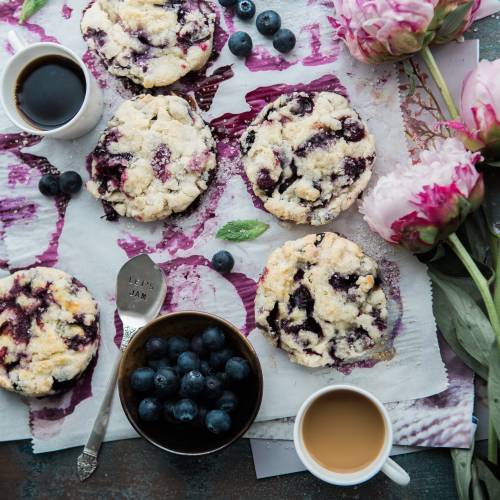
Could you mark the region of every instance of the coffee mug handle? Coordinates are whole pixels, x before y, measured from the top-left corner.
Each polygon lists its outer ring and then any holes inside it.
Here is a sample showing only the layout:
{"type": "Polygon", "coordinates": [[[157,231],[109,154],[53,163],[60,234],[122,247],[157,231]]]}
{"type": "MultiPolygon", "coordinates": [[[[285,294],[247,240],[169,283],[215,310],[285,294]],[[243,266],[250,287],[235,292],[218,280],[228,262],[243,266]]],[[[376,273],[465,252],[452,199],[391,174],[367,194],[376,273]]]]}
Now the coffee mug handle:
{"type": "Polygon", "coordinates": [[[19,52],[27,46],[27,44],[15,31],[11,30],[10,30],[7,35],[8,41],[12,47],[15,53],[19,52]]]}
{"type": "Polygon", "coordinates": [[[404,486],[408,485],[410,481],[410,477],[406,471],[394,461],[392,459],[388,458],[384,465],[382,467],[382,472],[386,474],[390,479],[399,485],[404,486]]]}

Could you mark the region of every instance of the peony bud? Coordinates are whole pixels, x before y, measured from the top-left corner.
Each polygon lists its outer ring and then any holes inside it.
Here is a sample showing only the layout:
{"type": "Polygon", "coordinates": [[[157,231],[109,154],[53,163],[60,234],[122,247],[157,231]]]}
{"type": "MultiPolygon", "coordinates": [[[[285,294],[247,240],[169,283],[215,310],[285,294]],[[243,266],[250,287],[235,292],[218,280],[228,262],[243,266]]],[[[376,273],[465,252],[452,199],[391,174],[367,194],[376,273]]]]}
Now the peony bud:
{"type": "Polygon", "coordinates": [[[482,201],[484,190],[482,174],[478,173],[474,166],[481,158],[480,154],[467,151],[461,142],[456,139],[447,139],[438,143],[435,149],[422,152],[418,163],[397,172],[393,172],[380,178],[373,189],[364,196],[360,210],[371,229],[388,241],[403,246],[416,253],[427,251],[455,231],[468,214],[477,208],[482,201]]]}

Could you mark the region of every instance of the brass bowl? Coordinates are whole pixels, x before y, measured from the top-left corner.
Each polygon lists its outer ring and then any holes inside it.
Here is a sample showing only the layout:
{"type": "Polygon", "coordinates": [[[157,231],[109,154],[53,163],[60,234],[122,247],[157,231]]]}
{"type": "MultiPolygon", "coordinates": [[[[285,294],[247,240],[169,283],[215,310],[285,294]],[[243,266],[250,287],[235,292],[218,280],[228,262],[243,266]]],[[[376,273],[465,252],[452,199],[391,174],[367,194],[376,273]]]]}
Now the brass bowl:
{"type": "Polygon", "coordinates": [[[237,328],[226,320],[209,313],[193,311],[182,311],[161,316],[152,321],[136,333],[123,353],[119,368],[118,381],[119,395],[123,409],[128,419],[136,431],[149,442],[161,449],[180,455],[200,456],[216,452],[232,444],[246,432],[256,417],[261,404],[263,389],[263,378],[260,363],[253,346],[237,328]],[[152,425],[139,420],[137,408],[141,397],[135,394],[130,385],[130,375],[134,369],[145,365],[145,353],[144,344],[152,336],[168,337],[176,335],[190,337],[201,332],[209,326],[219,326],[226,335],[226,345],[234,350],[237,355],[247,359],[251,368],[251,376],[245,380],[241,388],[238,408],[232,416],[232,427],[225,435],[214,435],[204,428],[182,423],[172,423],[164,421],[152,425]]]}

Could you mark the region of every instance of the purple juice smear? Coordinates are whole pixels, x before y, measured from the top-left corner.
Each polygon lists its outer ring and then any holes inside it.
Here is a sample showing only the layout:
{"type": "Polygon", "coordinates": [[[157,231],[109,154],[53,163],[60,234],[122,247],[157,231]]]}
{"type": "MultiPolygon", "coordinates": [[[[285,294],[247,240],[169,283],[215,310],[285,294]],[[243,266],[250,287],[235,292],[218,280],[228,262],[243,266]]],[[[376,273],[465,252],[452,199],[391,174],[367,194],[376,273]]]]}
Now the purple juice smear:
{"type": "Polygon", "coordinates": [[[303,27],[301,31],[309,32],[310,38],[310,43],[311,55],[306,57],[302,61],[303,66],[315,66],[334,62],[337,58],[340,51],[340,41],[332,42],[333,45],[330,53],[326,54],[321,51],[322,44],[320,34],[320,27],[319,23],[315,23],[303,27]]]}
{"type": "Polygon", "coordinates": [[[0,201],[0,219],[5,229],[18,222],[32,220],[37,212],[37,204],[29,202],[25,197],[19,197],[15,198],[5,198],[0,201]]]}
{"type": "Polygon", "coordinates": [[[63,18],[66,19],[70,19],[72,15],[73,10],[70,6],[65,3],[64,3],[61,9],[61,13],[63,18]]]}
{"type": "Polygon", "coordinates": [[[97,55],[93,51],[87,50],[82,56],[82,60],[89,70],[98,84],[100,88],[104,89],[108,87],[105,74],[105,69],[97,55]]]}
{"type": "Polygon", "coordinates": [[[246,67],[252,72],[265,71],[283,71],[298,63],[298,60],[289,61],[280,55],[272,55],[267,49],[267,48],[261,45],[255,45],[250,56],[246,58],[245,63],[246,67]]]}
{"type": "Polygon", "coordinates": [[[21,162],[21,164],[8,165],[8,179],[7,183],[8,187],[13,188],[18,184],[25,185],[29,183],[30,179],[30,167],[21,162]]]}

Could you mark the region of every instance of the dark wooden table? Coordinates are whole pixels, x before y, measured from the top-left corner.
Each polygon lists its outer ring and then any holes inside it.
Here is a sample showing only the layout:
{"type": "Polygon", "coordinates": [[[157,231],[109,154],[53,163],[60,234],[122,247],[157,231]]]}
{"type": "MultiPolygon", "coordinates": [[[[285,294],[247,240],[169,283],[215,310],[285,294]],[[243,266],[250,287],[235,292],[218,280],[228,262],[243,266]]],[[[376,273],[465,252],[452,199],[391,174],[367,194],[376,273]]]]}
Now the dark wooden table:
{"type": "MultiPolygon", "coordinates": [[[[156,449],[139,439],[104,444],[99,469],[86,483],[80,483],[76,476],[75,461],[80,449],[74,449],[34,456],[29,440],[0,444],[0,500],[34,499],[38,500],[71,498],[99,500],[167,498],[178,499],[228,499],[249,498],[258,500],[275,499],[343,498],[350,499],[393,499],[438,500],[456,499],[452,464],[447,450],[435,450],[400,456],[395,459],[411,474],[411,484],[405,488],[397,486],[380,474],[364,485],[348,488],[331,487],[305,472],[256,481],[250,447],[247,440],[241,440],[228,449],[216,455],[198,459],[171,456],[156,449]]],[[[466,38],[481,38],[481,58],[494,59],[500,56],[500,33],[498,20],[490,17],[477,23],[466,38]]],[[[1,414],[0,418],[9,418],[1,414]]]]}

